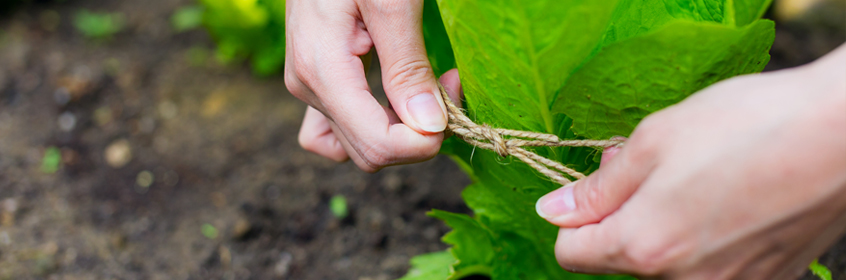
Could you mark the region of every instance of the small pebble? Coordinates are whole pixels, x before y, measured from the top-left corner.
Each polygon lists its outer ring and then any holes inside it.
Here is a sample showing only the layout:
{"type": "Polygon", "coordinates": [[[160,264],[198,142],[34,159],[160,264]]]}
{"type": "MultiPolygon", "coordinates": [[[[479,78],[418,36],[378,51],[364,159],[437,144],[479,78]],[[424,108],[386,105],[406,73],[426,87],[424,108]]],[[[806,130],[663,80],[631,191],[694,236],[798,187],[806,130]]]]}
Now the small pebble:
{"type": "Polygon", "coordinates": [[[109,123],[113,120],[113,114],[111,109],[107,106],[104,106],[99,108],[94,111],[94,119],[95,123],[99,126],[103,126],[109,123]]]}
{"type": "Polygon", "coordinates": [[[219,253],[220,261],[221,265],[225,268],[228,268],[231,264],[232,258],[230,250],[225,246],[220,246],[219,249],[219,253]]]}
{"type": "Polygon", "coordinates": [[[58,105],[63,106],[70,102],[71,98],[71,95],[67,88],[63,87],[60,87],[55,90],[53,95],[54,99],[54,100],[58,105]]]}
{"type": "Polygon", "coordinates": [[[391,172],[393,173],[386,173],[384,177],[382,178],[381,182],[384,189],[391,193],[395,192],[401,188],[402,182],[402,178],[399,174],[395,173],[391,172]]]}
{"type": "Polygon", "coordinates": [[[150,187],[154,182],[155,178],[152,172],[145,170],[140,172],[139,172],[137,176],[136,177],[136,183],[139,187],[146,188],[150,187]]]}
{"type": "Polygon", "coordinates": [[[437,228],[433,226],[432,226],[425,228],[422,233],[423,237],[428,240],[435,240],[439,238],[439,233],[437,228]]]}
{"type": "Polygon", "coordinates": [[[74,128],[76,124],[77,120],[74,114],[70,112],[64,112],[59,116],[58,121],[59,128],[63,131],[68,132],[74,129],[74,128]]]}
{"type": "Polygon", "coordinates": [[[176,104],[170,101],[165,101],[159,104],[158,103],[158,108],[157,108],[160,115],[163,119],[171,119],[177,116],[178,112],[178,108],[176,104]]]}
{"type": "Polygon", "coordinates": [[[110,144],[105,150],[105,158],[108,165],[114,168],[119,168],[124,166],[131,161],[132,157],[132,153],[130,143],[125,139],[118,139],[110,144]]]}
{"type": "Polygon", "coordinates": [[[282,252],[279,257],[279,259],[274,266],[274,272],[278,278],[284,277],[288,275],[293,258],[292,254],[287,252],[282,252]]]}
{"type": "Polygon", "coordinates": [[[236,239],[239,239],[243,237],[250,230],[251,226],[250,222],[247,220],[242,218],[237,221],[233,227],[232,233],[232,237],[236,239]]]}

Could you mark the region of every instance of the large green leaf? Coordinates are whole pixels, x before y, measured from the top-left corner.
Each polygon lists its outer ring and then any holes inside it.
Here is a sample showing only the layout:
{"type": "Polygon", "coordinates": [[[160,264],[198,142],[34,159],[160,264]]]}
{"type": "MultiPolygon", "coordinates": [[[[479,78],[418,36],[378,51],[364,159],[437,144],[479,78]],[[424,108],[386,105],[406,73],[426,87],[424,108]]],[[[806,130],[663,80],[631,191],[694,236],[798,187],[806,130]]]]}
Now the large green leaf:
{"type": "MultiPolygon", "coordinates": [[[[677,102],[701,88],[731,76],[760,71],[769,58],[767,52],[773,40],[772,22],[756,20],[759,15],[746,17],[746,11],[763,9],[769,2],[758,0],[669,0],[659,1],[637,0],[597,1],[560,0],[510,1],[439,0],[438,4],[460,74],[469,116],[477,122],[497,127],[553,133],[564,139],[605,138],[615,135],[628,135],[644,116],[677,102]],[[738,7],[750,7],[740,13],[738,7]]],[[[458,139],[446,139],[441,151],[452,156],[475,182],[461,194],[474,213],[473,217],[436,211],[432,215],[443,220],[454,229],[443,240],[452,245],[453,262],[450,280],[476,273],[488,274],[493,279],[608,279],[624,277],[571,274],[559,268],[553,253],[557,229],[536,215],[534,205],[540,196],[560,187],[518,160],[473,147],[458,139]]],[[[537,153],[588,174],[598,167],[598,152],[593,148],[534,148],[537,153]]],[[[434,66],[450,64],[453,60],[439,64],[438,55],[429,54],[434,66]]]]}
{"type": "Polygon", "coordinates": [[[678,102],[693,93],[720,80],[737,75],[761,71],[769,59],[768,50],[773,40],[773,22],[761,20],[739,29],[717,24],[708,24],[685,21],[672,21],[658,32],[625,40],[610,45],[576,72],[564,87],[554,107],[554,111],[563,113],[574,119],[573,130],[578,134],[589,138],[604,139],[617,135],[629,135],[642,118],[650,113],[678,102]]]}
{"type": "Polygon", "coordinates": [[[465,97],[472,108],[471,117],[479,121],[498,126],[556,133],[557,129],[550,107],[552,96],[564,83],[570,72],[578,66],[600,39],[609,19],[616,1],[531,1],[519,2],[502,0],[496,1],[448,1],[440,0],[439,4],[444,23],[456,56],[456,62],[461,73],[462,86],[466,92],[484,92],[484,94],[469,94],[465,97]]]}

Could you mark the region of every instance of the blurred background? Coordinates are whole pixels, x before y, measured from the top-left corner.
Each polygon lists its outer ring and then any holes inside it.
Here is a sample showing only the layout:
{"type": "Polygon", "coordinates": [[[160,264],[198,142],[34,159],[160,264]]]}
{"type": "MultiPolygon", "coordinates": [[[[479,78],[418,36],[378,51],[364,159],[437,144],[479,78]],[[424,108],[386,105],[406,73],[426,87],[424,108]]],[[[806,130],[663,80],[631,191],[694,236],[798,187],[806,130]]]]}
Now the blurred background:
{"type": "MultiPolygon", "coordinates": [[[[470,180],[444,156],[421,164],[388,168],[375,174],[362,173],[352,163],[336,164],[300,149],[296,137],[305,105],[287,93],[280,71],[284,61],[284,0],[0,0],[0,273],[0,279],[333,279],[380,280],[397,278],[405,273],[411,256],[447,248],[438,240],[449,228],[424,213],[433,208],[467,213],[459,192],[470,180]]],[[[778,0],[766,15],[778,23],[769,71],[800,65],[814,60],[846,41],[846,0],[778,0]]],[[[819,259],[834,272],[834,279],[846,279],[846,240],[842,240],[819,259]]],[[[383,96],[377,62],[367,77],[377,96],[383,96]]]]}

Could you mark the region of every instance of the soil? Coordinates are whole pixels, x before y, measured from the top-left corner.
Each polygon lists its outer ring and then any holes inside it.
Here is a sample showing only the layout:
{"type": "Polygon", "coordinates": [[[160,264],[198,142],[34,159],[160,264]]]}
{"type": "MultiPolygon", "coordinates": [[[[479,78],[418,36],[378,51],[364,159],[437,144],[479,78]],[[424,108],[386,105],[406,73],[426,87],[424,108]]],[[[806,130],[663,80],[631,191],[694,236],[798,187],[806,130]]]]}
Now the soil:
{"type": "MultiPolygon", "coordinates": [[[[245,66],[223,66],[213,58],[213,42],[203,30],[174,33],[168,20],[175,8],[193,3],[189,0],[151,0],[139,1],[71,0],[67,1],[36,1],[0,15],[0,279],[393,279],[405,274],[411,256],[448,248],[438,239],[450,229],[424,213],[433,208],[469,213],[459,194],[470,181],[449,159],[441,156],[423,163],[387,168],[375,174],[362,173],[351,163],[338,164],[301,150],[296,137],[305,105],[286,92],[281,76],[255,78],[245,66]],[[72,27],[72,16],[81,9],[120,12],[126,16],[126,28],[108,40],[87,40],[72,27]],[[46,172],[41,162],[52,146],[58,148],[62,163],[57,173],[46,172]],[[329,209],[329,200],[339,194],[347,199],[350,214],[338,219],[329,209]]],[[[841,30],[812,32],[801,24],[779,24],[770,70],[799,65],[820,56],[846,40],[841,30]],[[815,42],[812,47],[801,44],[810,40],[815,42]]],[[[842,239],[819,260],[834,270],[835,279],[846,279],[846,239],[842,239]]],[[[382,89],[377,68],[369,78],[373,89],[382,89]]]]}

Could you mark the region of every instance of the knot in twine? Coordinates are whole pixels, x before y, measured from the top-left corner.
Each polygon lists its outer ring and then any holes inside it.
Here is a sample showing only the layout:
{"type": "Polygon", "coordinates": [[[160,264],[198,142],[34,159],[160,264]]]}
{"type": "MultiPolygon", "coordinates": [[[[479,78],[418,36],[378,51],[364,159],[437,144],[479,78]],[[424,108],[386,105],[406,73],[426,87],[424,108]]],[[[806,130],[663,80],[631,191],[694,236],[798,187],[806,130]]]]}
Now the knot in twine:
{"type": "Polygon", "coordinates": [[[551,179],[563,185],[572,182],[562,174],[568,175],[578,180],[586,177],[585,175],[560,163],[541,156],[522,147],[538,147],[542,146],[551,147],[598,147],[605,148],[622,145],[624,141],[620,140],[561,140],[556,135],[529,131],[523,131],[499,128],[493,128],[485,124],[477,124],[468,118],[461,109],[452,102],[442,85],[438,83],[440,91],[448,112],[448,129],[464,141],[477,147],[493,151],[502,157],[513,156],[519,159],[551,179]]]}

